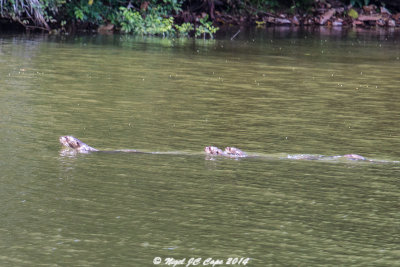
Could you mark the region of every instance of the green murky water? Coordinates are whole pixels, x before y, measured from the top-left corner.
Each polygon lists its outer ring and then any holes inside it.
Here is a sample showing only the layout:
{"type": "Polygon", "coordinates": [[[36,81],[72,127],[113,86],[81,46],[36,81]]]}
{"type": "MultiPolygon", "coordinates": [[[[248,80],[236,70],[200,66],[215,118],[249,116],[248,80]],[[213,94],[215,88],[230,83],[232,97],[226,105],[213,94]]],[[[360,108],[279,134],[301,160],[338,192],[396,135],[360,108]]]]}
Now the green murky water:
{"type": "Polygon", "coordinates": [[[271,31],[241,34],[233,41],[223,38],[213,41],[146,39],[123,36],[68,37],[0,36],[0,202],[0,266],[153,266],[154,257],[161,257],[162,266],[172,266],[166,259],[184,260],[175,266],[186,266],[191,258],[201,258],[200,266],[209,258],[226,262],[229,257],[250,258],[246,266],[302,266],[325,265],[393,266],[400,261],[399,163],[378,164],[358,161],[312,161],[280,159],[289,154],[310,154],[339,155],[357,153],[376,160],[399,161],[400,98],[399,89],[400,46],[398,33],[351,33],[344,37],[337,34],[271,31]],[[172,155],[121,153],[98,153],[70,156],[60,154],[59,136],[70,134],[99,149],[116,149],[133,148],[145,151],[178,152],[172,155]],[[205,145],[234,146],[263,157],[237,160],[224,158],[206,160],[202,152],[205,145]]]}

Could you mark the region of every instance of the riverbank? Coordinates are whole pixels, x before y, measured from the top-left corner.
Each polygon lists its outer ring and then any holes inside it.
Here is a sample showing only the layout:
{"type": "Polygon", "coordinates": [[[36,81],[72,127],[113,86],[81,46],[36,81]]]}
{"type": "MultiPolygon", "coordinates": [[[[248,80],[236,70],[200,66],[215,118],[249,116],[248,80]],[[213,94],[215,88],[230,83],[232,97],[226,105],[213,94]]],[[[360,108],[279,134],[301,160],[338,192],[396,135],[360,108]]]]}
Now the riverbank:
{"type": "Polygon", "coordinates": [[[270,12],[259,11],[253,15],[246,18],[241,16],[237,17],[226,14],[221,14],[217,12],[215,20],[220,23],[225,24],[229,23],[234,24],[241,24],[245,23],[258,26],[267,25],[265,26],[274,25],[311,26],[356,27],[362,27],[366,28],[378,26],[381,27],[395,27],[400,26],[400,12],[393,13],[386,8],[382,6],[371,5],[359,7],[358,8],[335,1],[332,4],[327,2],[323,3],[316,3],[314,7],[307,13],[298,13],[294,14],[286,12],[268,13],[270,12]]]}
{"type": "Polygon", "coordinates": [[[1,32],[8,29],[23,31],[42,31],[55,34],[60,33],[73,33],[79,31],[85,31],[105,33],[121,32],[142,35],[153,35],[167,37],[192,37],[213,38],[219,28],[233,25],[240,26],[260,27],[277,26],[303,26],[352,27],[370,28],[375,27],[400,27],[400,4],[394,4],[389,1],[381,1],[376,4],[361,5],[365,3],[374,3],[374,1],[352,1],[347,5],[347,1],[329,0],[322,1],[318,0],[282,1],[278,4],[273,1],[251,1],[244,3],[240,1],[232,1],[225,3],[211,0],[207,1],[168,1],[160,2],[156,0],[138,1],[133,4],[129,1],[110,1],[106,2],[93,0],[85,1],[71,1],[67,2],[56,0],[51,2],[36,0],[25,0],[12,5],[9,3],[1,6],[0,25],[1,32]]]}

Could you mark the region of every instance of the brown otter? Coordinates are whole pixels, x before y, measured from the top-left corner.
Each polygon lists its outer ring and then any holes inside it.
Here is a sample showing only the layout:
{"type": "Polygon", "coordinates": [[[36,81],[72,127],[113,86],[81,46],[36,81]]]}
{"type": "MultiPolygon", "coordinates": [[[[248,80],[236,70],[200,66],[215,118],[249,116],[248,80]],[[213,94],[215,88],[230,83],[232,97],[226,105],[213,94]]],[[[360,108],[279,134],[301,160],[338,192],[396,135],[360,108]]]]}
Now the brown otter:
{"type": "Polygon", "coordinates": [[[244,152],[237,148],[233,147],[226,147],[224,151],[223,151],[217,147],[213,146],[208,146],[204,149],[207,155],[218,155],[230,157],[245,157],[247,156],[244,152]]]}
{"type": "MultiPolygon", "coordinates": [[[[86,144],[80,140],[72,136],[61,136],[59,139],[60,143],[66,148],[72,149],[71,153],[72,152],[76,153],[80,153],[99,152],[110,152],[108,153],[115,152],[125,152],[130,153],[128,152],[135,153],[144,153],[146,152],[142,152],[132,149],[125,149],[119,150],[105,151],[101,151],[90,146],[86,144]]],[[[151,153],[153,152],[148,152],[151,153]]]]}
{"type": "MultiPolygon", "coordinates": [[[[341,157],[351,160],[357,160],[368,161],[366,158],[360,155],[356,154],[346,154],[342,156],[332,156],[314,155],[303,154],[299,155],[289,155],[286,157],[290,159],[303,160],[309,160],[330,159],[334,159],[343,158],[341,157]]],[[[248,157],[246,153],[237,148],[233,147],[226,147],[224,151],[223,151],[217,147],[213,146],[208,146],[204,148],[207,155],[216,156],[224,156],[237,158],[242,157],[248,157]]]]}
{"type": "Polygon", "coordinates": [[[61,136],[59,139],[60,143],[64,146],[68,148],[70,148],[76,150],[77,152],[86,153],[93,151],[100,151],[90,146],[89,146],[78,139],[72,136],[61,136]]]}

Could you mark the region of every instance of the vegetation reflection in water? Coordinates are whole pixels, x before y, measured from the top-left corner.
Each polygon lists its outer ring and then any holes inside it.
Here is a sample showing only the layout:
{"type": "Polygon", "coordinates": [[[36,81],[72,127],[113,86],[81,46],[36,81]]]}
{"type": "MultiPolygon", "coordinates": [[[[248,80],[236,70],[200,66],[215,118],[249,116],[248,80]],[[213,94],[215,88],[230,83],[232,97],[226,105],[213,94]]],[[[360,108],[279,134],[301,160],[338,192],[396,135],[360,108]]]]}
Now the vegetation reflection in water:
{"type": "Polygon", "coordinates": [[[181,259],[195,257],[220,259],[250,257],[248,266],[291,265],[396,265],[398,257],[399,191],[398,164],[365,164],[361,161],[321,161],[281,160],[279,156],[288,154],[339,155],[356,153],[375,160],[397,161],[400,100],[397,94],[398,44],[389,33],[386,38],[356,34],[347,39],[301,33],[269,33],[254,35],[250,32],[247,40],[243,34],[235,41],[215,40],[211,42],[130,38],[117,36],[73,37],[65,39],[33,37],[2,37],[0,76],[2,94],[0,98],[1,174],[0,265],[32,266],[41,264],[60,265],[153,266],[154,257],[181,259]],[[59,155],[58,137],[67,134],[77,136],[89,144],[105,150],[130,148],[147,151],[180,152],[175,154],[95,153],[67,157],[59,155]],[[262,160],[249,158],[238,160],[222,157],[206,160],[202,151],[207,145],[236,146],[247,152],[273,156],[262,160]]]}

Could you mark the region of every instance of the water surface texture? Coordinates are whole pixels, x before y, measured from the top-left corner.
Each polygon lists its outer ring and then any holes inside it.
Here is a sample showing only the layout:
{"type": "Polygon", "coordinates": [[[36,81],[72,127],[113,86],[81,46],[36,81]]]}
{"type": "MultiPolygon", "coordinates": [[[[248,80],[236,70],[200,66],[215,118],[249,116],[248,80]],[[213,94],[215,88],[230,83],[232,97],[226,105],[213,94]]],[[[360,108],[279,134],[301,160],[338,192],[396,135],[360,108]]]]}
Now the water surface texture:
{"type": "Polygon", "coordinates": [[[217,40],[173,40],[153,38],[136,38],[122,35],[66,37],[13,35],[0,37],[0,202],[0,266],[153,266],[157,256],[166,267],[168,257],[188,264],[190,258],[201,258],[201,266],[207,258],[226,262],[228,258],[249,259],[246,266],[309,266],[322,265],[395,266],[400,260],[400,174],[399,134],[400,124],[400,49],[398,33],[351,32],[345,35],[320,32],[263,31],[242,33],[232,42],[229,34],[217,40]],[[170,154],[98,153],[72,155],[62,153],[58,140],[60,135],[73,135],[97,149],[106,150],[131,148],[149,152],[174,152],[170,154]],[[238,160],[220,157],[209,159],[202,152],[205,145],[235,146],[257,157],[238,160]],[[308,154],[333,156],[356,153],[378,162],[343,160],[332,161],[287,159],[288,155],[308,154]]]}

